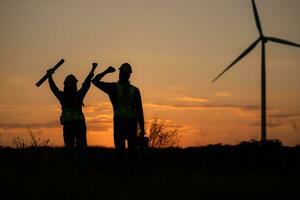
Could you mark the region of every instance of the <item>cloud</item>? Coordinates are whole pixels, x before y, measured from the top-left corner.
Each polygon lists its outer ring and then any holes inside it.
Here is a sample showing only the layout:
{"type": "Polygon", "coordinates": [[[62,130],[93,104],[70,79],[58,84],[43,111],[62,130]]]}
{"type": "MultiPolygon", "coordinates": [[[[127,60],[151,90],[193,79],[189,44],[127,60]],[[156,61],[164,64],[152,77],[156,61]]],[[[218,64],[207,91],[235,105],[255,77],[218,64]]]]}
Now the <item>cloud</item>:
{"type": "MultiPolygon", "coordinates": [[[[287,124],[286,122],[279,121],[273,122],[275,121],[270,121],[268,122],[267,123],[267,127],[272,128],[277,128],[283,126],[287,124]]],[[[248,126],[255,127],[260,127],[261,125],[261,123],[259,122],[255,122],[248,124],[248,126]]]]}
{"type": "MultiPolygon", "coordinates": [[[[270,128],[275,128],[288,125],[291,125],[293,129],[297,132],[298,130],[297,124],[293,121],[290,120],[290,118],[300,117],[300,113],[278,113],[274,114],[270,114],[268,115],[268,119],[267,126],[270,128]]],[[[256,122],[248,124],[250,126],[261,126],[261,123],[259,122],[256,122]]]]}
{"type": "Polygon", "coordinates": [[[112,124],[89,124],[87,125],[87,129],[88,131],[97,132],[107,132],[111,130],[112,126],[112,124]]]}
{"type": "Polygon", "coordinates": [[[231,93],[223,92],[217,92],[216,91],[215,96],[220,97],[226,97],[231,96],[231,93]]]}
{"type": "Polygon", "coordinates": [[[0,111],[3,112],[26,112],[39,111],[43,110],[44,112],[47,111],[60,111],[61,109],[59,105],[46,105],[48,106],[42,105],[29,105],[31,106],[25,105],[21,105],[15,104],[11,105],[5,104],[7,105],[0,105],[0,111]]]}
{"type": "Polygon", "coordinates": [[[188,97],[176,97],[175,99],[180,101],[187,102],[196,102],[200,103],[205,102],[210,102],[210,100],[208,99],[202,98],[188,97]]]}
{"type": "MultiPolygon", "coordinates": [[[[100,131],[108,131],[108,129],[110,129],[112,125],[112,115],[106,114],[101,114],[103,115],[98,115],[95,117],[86,117],[86,123],[89,130],[100,131]]],[[[59,122],[60,121],[48,121],[50,122],[32,123],[11,123],[1,124],[0,127],[2,129],[27,129],[28,127],[32,129],[49,128],[57,128],[61,126],[59,122]]]]}
{"type": "Polygon", "coordinates": [[[33,129],[44,128],[56,128],[60,126],[59,122],[57,121],[48,121],[50,122],[36,123],[13,123],[1,124],[2,128],[7,129],[21,129],[28,128],[28,127],[33,129]]]}
{"type": "Polygon", "coordinates": [[[285,119],[289,118],[300,117],[300,113],[280,113],[278,114],[273,114],[269,115],[270,118],[279,119],[285,119]]]}
{"type": "Polygon", "coordinates": [[[89,131],[98,132],[106,132],[110,131],[113,125],[113,116],[110,114],[101,114],[94,117],[86,117],[86,119],[87,127],[89,131]]]}
{"type": "Polygon", "coordinates": [[[94,117],[86,117],[86,121],[89,123],[111,123],[113,118],[114,117],[110,114],[100,114],[94,117]]]}
{"type": "Polygon", "coordinates": [[[232,104],[210,104],[200,105],[180,104],[170,104],[150,103],[145,103],[144,106],[148,108],[160,109],[169,110],[219,110],[230,109],[248,111],[258,111],[260,110],[260,106],[258,105],[246,104],[242,105],[232,104]]]}
{"type": "Polygon", "coordinates": [[[85,105],[83,108],[85,113],[101,112],[111,110],[112,108],[112,106],[110,102],[106,101],[107,102],[104,102],[95,106],[91,105],[85,105]]]}

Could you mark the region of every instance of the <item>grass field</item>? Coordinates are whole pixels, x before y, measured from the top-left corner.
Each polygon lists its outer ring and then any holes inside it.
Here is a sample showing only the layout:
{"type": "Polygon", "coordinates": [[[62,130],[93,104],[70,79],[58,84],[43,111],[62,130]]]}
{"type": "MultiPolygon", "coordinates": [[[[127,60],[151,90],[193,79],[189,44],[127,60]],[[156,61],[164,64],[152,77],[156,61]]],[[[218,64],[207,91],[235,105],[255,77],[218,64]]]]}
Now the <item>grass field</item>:
{"type": "Polygon", "coordinates": [[[269,199],[273,198],[280,199],[291,199],[299,196],[300,160],[300,146],[294,147],[284,147],[274,141],[264,145],[254,142],[250,143],[245,142],[235,146],[212,145],[198,148],[186,148],[150,149],[139,153],[133,157],[125,154],[120,158],[114,149],[102,148],[90,148],[85,152],[68,152],[62,148],[43,147],[18,149],[0,148],[0,166],[1,188],[0,199],[141,199],[254,199],[269,199]]]}

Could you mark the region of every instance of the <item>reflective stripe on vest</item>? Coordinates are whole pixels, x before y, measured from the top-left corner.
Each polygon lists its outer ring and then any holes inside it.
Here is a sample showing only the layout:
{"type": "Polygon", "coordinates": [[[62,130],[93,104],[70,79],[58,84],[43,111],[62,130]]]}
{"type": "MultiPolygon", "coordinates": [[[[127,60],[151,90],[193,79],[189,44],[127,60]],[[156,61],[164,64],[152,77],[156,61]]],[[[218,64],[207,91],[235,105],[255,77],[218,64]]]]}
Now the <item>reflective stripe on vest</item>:
{"type": "Polygon", "coordinates": [[[63,109],[61,114],[60,119],[61,124],[72,123],[72,122],[83,121],[85,120],[84,116],[81,110],[69,108],[64,108],[66,109],[63,109]]]}
{"type": "Polygon", "coordinates": [[[136,114],[134,110],[134,101],[135,89],[133,86],[129,85],[122,86],[122,85],[118,83],[116,84],[117,88],[117,93],[116,110],[114,114],[115,117],[127,119],[136,119],[136,114]],[[126,91],[126,88],[127,89],[129,90],[126,91]]]}

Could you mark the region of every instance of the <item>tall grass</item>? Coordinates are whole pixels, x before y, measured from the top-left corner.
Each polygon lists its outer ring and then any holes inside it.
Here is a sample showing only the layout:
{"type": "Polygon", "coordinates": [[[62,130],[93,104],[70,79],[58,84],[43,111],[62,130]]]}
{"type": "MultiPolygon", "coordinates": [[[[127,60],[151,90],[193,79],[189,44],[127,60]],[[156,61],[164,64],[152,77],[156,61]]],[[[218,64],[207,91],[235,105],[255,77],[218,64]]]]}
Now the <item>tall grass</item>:
{"type": "Polygon", "coordinates": [[[30,128],[28,125],[27,130],[30,137],[30,139],[29,143],[26,143],[24,139],[22,137],[18,136],[17,138],[13,139],[13,143],[17,149],[32,148],[41,147],[45,147],[50,146],[50,140],[48,139],[43,139],[39,137],[36,136],[30,128]]]}

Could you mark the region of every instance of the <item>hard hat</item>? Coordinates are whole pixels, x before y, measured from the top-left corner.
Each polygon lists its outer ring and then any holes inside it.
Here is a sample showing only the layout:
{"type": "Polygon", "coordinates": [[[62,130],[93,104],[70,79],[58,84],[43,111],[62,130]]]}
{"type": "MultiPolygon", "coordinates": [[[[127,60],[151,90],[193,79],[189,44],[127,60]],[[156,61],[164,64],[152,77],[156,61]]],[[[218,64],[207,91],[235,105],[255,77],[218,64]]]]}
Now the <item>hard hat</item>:
{"type": "Polygon", "coordinates": [[[128,63],[124,63],[120,66],[119,70],[124,72],[131,73],[132,73],[132,69],[130,64],[128,63]]]}
{"type": "Polygon", "coordinates": [[[66,86],[70,86],[76,84],[78,80],[76,78],[73,74],[71,74],[67,76],[64,81],[64,85],[66,86]]]}

